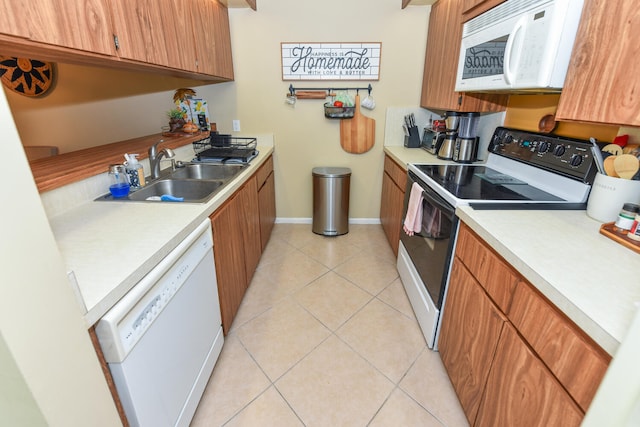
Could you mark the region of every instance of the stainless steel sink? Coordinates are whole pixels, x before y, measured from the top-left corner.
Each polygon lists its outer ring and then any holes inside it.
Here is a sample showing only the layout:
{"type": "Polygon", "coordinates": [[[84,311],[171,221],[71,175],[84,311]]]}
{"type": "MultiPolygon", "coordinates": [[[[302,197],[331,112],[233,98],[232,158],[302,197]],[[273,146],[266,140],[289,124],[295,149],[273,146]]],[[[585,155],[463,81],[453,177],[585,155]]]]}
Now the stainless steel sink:
{"type": "MultiPolygon", "coordinates": [[[[151,181],[147,186],[129,193],[127,197],[115,198],[110,194],[106,194],[95,200],[99,201],[135,201],[144,202],[161,201],[162,196],[170,196],[187,203],[205,203],[248,166],[243,164],[214,164],[186,163],[185,166],[179,168],[172,172],[164,172],[159,180],[151,181]]],[[[171,202],[168,197],[164,201],[171,202]]]]}
{"type": "Polygon", "coordinates": [[[201,203],[206,201],[216,193],[226,182],[222,180],[191,180],[169,179],[161,179],[141,189],[129,194],[128,199],[136,201],[146,201],[150,197],[161,197],[165,195],[171,196],[177,198],[182,198],[184,202],[190,202],[201,203]]]}
{"type": "Polygon", "coordinates": [[[246,165],[238,164],[214,164],[192,163],[188,163],[184,167],[176,169],[170,176],[177,179],[217,180],[221,179],[224,180],[231,179],[237,175],[246,168],[246,165]]]}
{"type": "MultiPolygon", "coordinates": [[[[205,203],[224,187],[230,180],[189,180],[168,178],[155,181],[140,189],[132,192],[127,197],[119,198],[115,198],[110,194],[106,194],[96,199],[96,201],[115,201],[162,202],[162,196],[169,196],[174,198],[183,199],[178,201],[189,203],[205,203]]],[[[172,200],[164,200],[168,203],[172,200]]]]}

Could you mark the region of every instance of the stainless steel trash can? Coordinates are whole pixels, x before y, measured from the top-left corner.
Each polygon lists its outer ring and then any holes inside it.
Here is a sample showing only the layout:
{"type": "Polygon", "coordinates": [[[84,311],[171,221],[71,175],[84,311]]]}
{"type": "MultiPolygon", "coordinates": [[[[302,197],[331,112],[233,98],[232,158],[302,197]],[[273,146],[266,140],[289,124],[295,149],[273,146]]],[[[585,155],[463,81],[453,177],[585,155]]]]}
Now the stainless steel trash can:
{"type": "Polygon", "coordinates": [[[317,234],[321,234],[329,236],[335,236],[348,233],[349,194],[350,190],[350,181],[351,171],[349,168],[337,167],[318,167],[312,169],[313,181],[313,210],[312,231],[317,234]]]}

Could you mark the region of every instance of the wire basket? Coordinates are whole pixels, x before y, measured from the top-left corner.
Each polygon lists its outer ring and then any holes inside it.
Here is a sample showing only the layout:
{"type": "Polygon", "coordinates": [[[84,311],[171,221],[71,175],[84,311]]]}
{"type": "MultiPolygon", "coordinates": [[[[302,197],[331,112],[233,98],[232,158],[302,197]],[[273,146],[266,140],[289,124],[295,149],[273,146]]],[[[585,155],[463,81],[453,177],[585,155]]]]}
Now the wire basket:
{"type": "Polygon", "coordinates": [[[211,134],[209,138],[193,142],[194,151],[198,159],[217,158],[247,158],[254,154],[257,144],[257,139],[253,137],[235,137],[230,135],[216,134],[211,134]]]}
{"type": "Polygon", "coordinates": [[[353,118],[355,111],[355,107],[339,107],[333,106],[333,104],[328,102],[324,104],[324,111],[325,117],[333,119],[344,119],[353,118]]]}

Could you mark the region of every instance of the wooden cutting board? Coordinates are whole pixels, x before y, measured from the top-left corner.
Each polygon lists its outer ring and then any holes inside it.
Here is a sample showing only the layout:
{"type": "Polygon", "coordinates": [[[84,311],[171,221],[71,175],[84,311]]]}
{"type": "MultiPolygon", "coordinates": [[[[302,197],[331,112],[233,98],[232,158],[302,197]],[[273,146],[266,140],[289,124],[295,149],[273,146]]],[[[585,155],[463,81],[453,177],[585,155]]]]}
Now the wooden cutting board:
{"type": "Polygon", "coordinates": [[[365,116],[360,113],[360,102],[359,95],[355,96],[355,108],[354,117],[350,119],[341,119],[340,128],[340,142],[343,149],[349,153],[360,154],[369,151],[373,146],[375,142],[375,120],[365,116]]]}

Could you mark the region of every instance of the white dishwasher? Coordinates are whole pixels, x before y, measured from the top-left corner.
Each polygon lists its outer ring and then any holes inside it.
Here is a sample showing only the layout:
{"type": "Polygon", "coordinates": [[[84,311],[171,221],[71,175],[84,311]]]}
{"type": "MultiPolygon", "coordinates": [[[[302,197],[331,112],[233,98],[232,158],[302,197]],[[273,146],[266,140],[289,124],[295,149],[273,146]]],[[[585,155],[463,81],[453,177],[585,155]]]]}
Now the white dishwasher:
{"type": "Polygon", "coordinates": [[[96,332],[130,425],[143,427],[188,426],[193,416],[223,345],[223,337],[213,254],[213,245],[210,221],[207,219],[170,253],[97,323],[96,332]]]}

